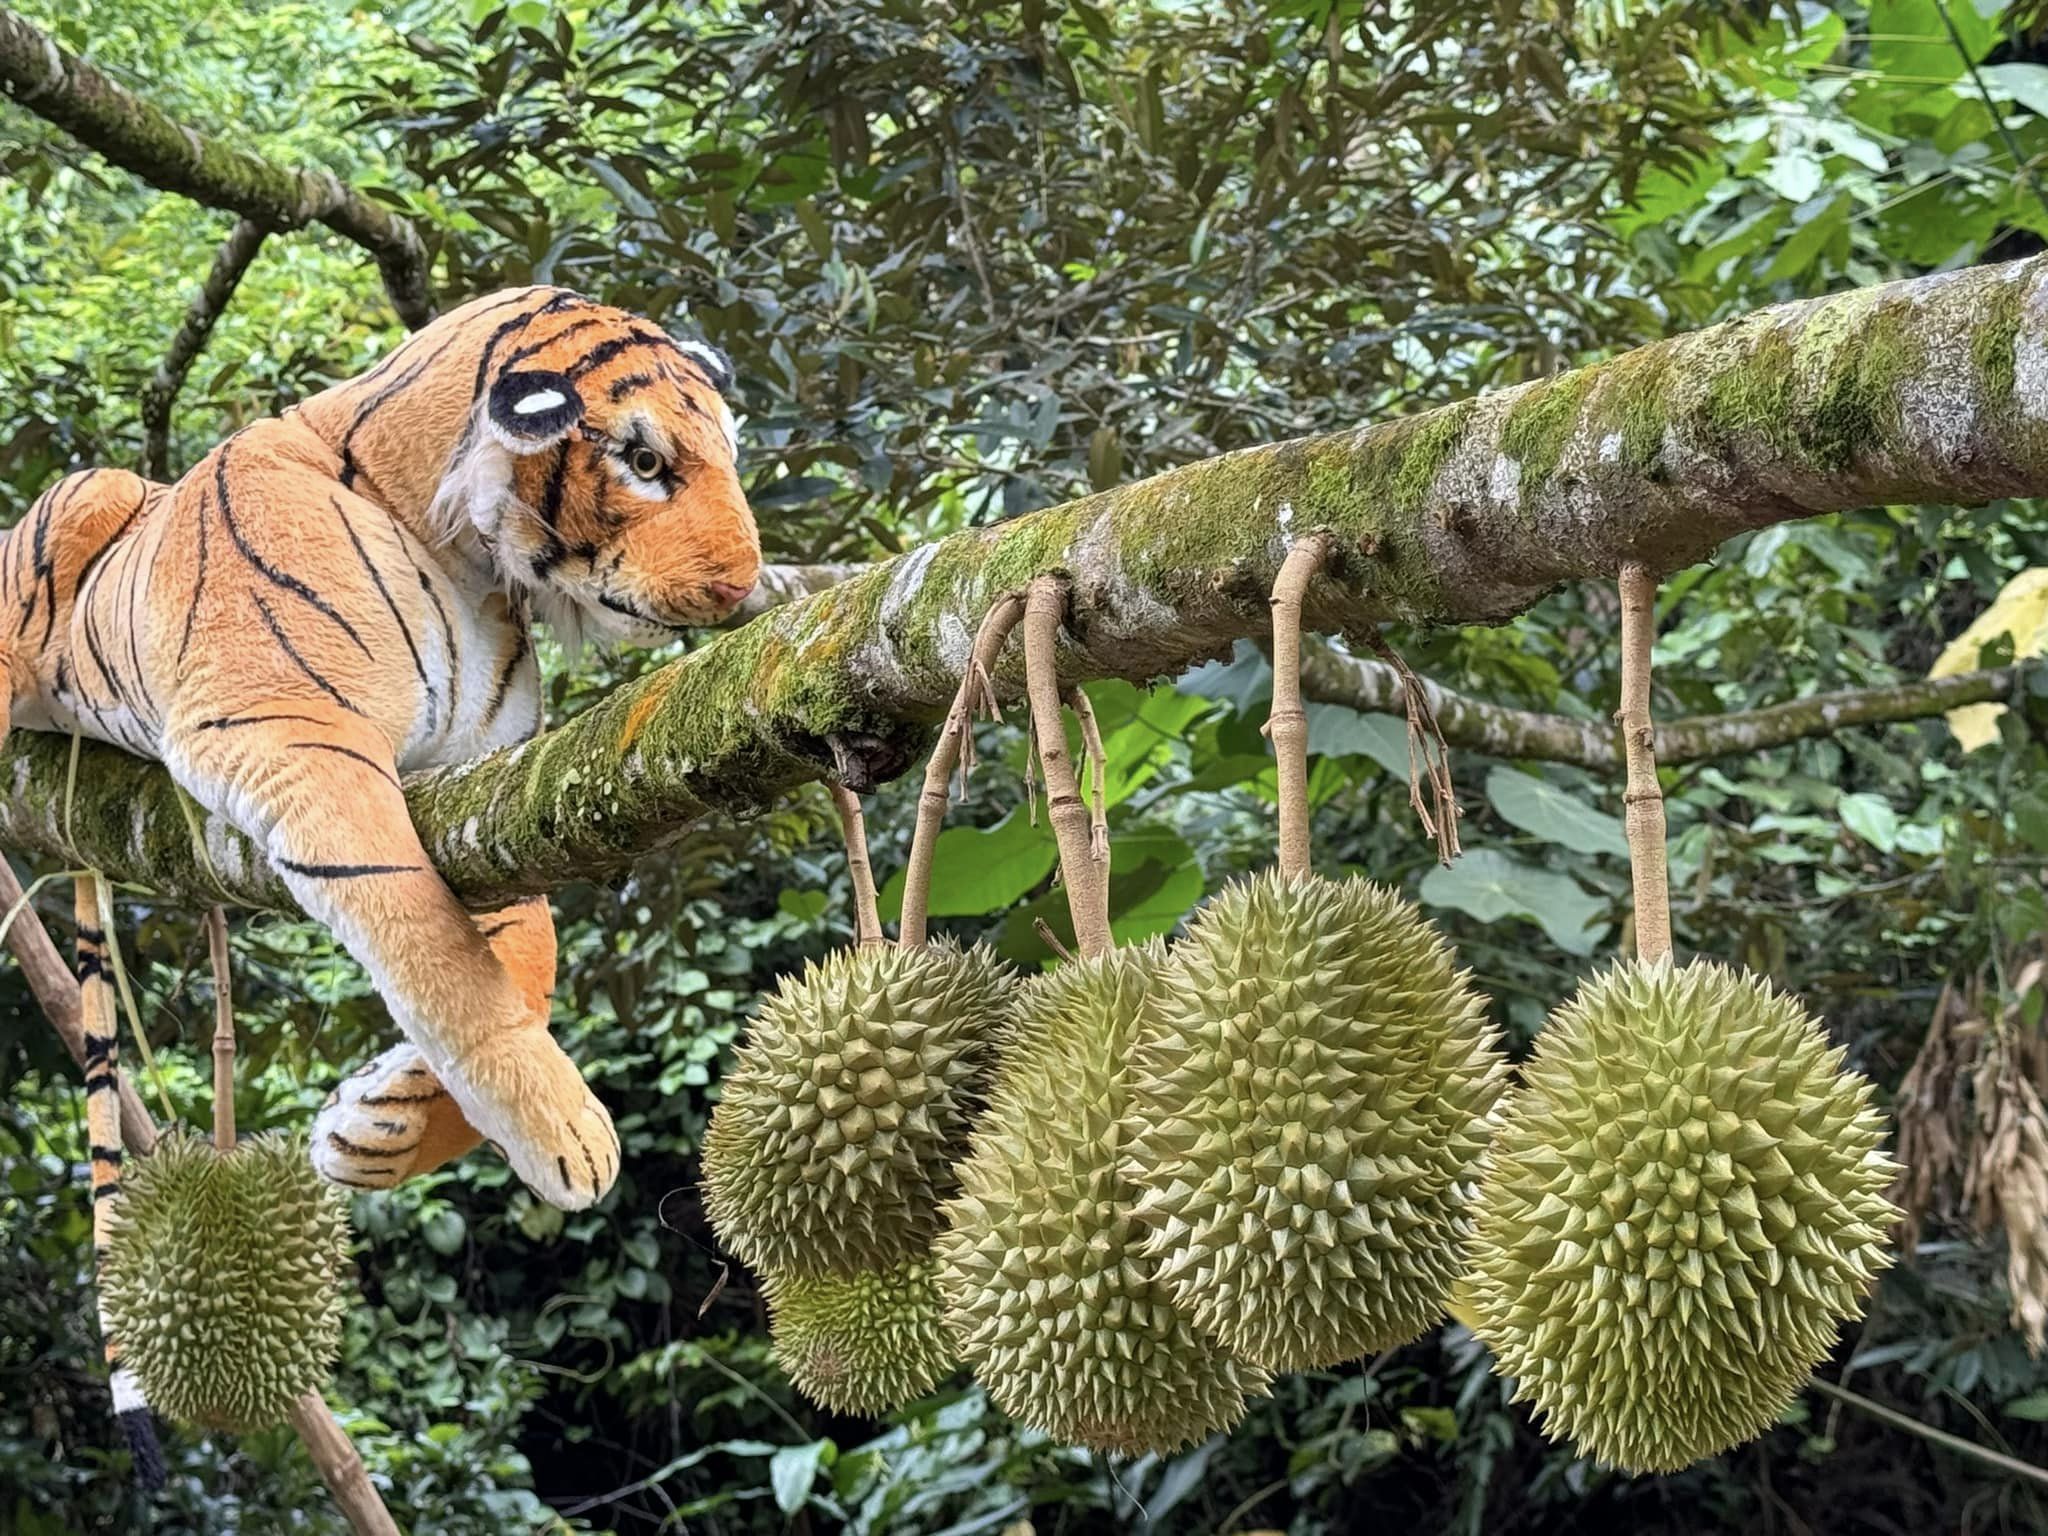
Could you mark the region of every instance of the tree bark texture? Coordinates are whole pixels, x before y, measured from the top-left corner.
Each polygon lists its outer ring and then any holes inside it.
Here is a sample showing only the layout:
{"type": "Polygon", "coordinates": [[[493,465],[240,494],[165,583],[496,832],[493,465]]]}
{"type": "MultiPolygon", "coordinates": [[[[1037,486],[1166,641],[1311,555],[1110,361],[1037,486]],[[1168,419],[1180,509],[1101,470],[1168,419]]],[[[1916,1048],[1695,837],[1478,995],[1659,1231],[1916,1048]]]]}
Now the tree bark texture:
{"type": "Polygon", "coordinates": [[[394,307],[410,330],[434,318],[427,254],[411,222],[320,169],[289,169],[246,150],[205,137],[112,81],[91,64],[76,57],[10,9],[0,6],[0,85],[12,101],[48,121],[112,163],[159,188],[238,214],[270,229],[294,229],[319,222],[368,252],[376,261],[394,307]]]}
{"type": "MultiPolygon", "coordinates": [[[[2048,256],[1784,305],[1628,352],[1600,364],[1417,415],[1219,457],[922,547],[722,634],[522,747],[409,780],[406,794],[427,849],[463,899],[482,905],[616,874],[708,813],[751,814],[801,783],[833,774],[858,789],[895,776],[913,761],[956,690],[979,620],[995,597],[1050,571],[1069,578],[1072,602],[1060,653],[1060,681],[1166,676],[1266,630],[1268,592],[1287,549],[1310,532],[1330,535],[1334,556],[1306,593],[1306,624],[1336,634],[1390,621],[1433,624],[1500,623],[1567,581],[1612,578],[1630,560],[1659,575],[1696,561],[1741,532],[1826,512],[1894,502],[1969,504],[2048,492],[2048,256]]],[[[280,883],[246,839],[183,803],[160,770],[108,747],[86,746],[66,837],[66,739],[17,731],[0,751],[0,844],[95,866],[181,900],[290,908],[280,883]]],[[[994,668],[999,691],[1022,692],[1015,643],[994,668]]]]}

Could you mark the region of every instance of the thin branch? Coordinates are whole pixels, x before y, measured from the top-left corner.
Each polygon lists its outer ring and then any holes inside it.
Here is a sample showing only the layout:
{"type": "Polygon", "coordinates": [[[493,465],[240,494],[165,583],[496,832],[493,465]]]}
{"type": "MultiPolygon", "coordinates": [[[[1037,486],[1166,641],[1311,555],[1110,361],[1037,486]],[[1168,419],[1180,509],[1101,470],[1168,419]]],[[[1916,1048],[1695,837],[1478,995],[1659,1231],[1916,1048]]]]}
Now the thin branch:
{"type": "Polygon", "coordinates": [[[987,688],[988,675],[1025,609],[1022,593],[1002,594],[984,616],[948,716],[927,765],[909,857],[899,927],[899,944],[910,949],[927,942],[929,894],[938,836],[948,807],[948,786],[956,762],[964,765],[972,750],[972,718],[977,695],[987,688]]]}
{"type": "Polygon", "coordinates": [[[0,85],[14,102],[48,121],[103,158],[159,188],[285,231],[318,221],[369,253],[376,261],[392,303],[408,329],[417,329],[433,318],[428,256],[412,223],[321,169],[292,169],[201,134],[118,85],[11,10],[0,5],[0,85]]]}
{"type": "Polygon", "coordinates": [[[212,1040],[213,1074],[213,1138],[217,1151],[231,1152],[236,1144],[234,1092],[234,1069],[236,1046],[228,933],[223,909],[217,905],[208,910],[206,925],[215,1004],[215,1028],[212,1040]]]}
{"type": "Polygon", "coordinates": [[[1090,823],[1090,858],[1099,864],[1110,858],[1107,813],[1108,770],[1106,753],[1098,719],[1084,689],[1077,685],[1064,691],[1067,705],[1074,712],[1081,730],[1089,782],[1092,786],[1092,798],[1084,785],[1083,798],[1089,809],[1090,823]]]}
{"type": "Polygon", "coordinates": [[[878,916],[877,894],[865,835],[863,813],[858,796],[841,784],[832,784],[831,795],[840,819],[846,850],[855,911],[855,932],[857,945],[880,945],[884,940],[878,916]]]}
{"type": "Polygon", "coordinates": [[[1024,623],[1026,682],[1039,758],[1046,786],[1048,816],[1059,847],[1062,876],[1080,955],[1085,959],[1107,953],[1114,945],[1109,922],[1106,860],[1097,860],[1092,852],[1088,811],[1081,798],[1064,726],[1056,654],[1067,605],[1067,585],[1061,577],[1048,575],[1034,579],[1028,593],[1024,623]]]}
{"type": "Polygon", "coordinates": [[[1274,671],[1271,708],[1264,730],[1275,748],[1278,779],[1278,867],[1282,876],[1293,881],[1305,877],[1311,870],[1311,844],[1307,782],[1307,718],[1301,695],[1300,663],[1302,606],[1309,583],[1330,557],[1330,544],[1326,538],[1312,536],[1299,541],[1287,554],[1269,598],[1274,671]]]}
{"type": "Polygon", "coordinates": [[[1641,564],[1629,561],[1621,567],[1619,582],[1621,605],[1621,696],[1616,718],[1624,739],[1627,766],[1624,815],[1633,886],[1635,940],[1638,959],[1648,965],[1668,960],[1672,949],[1666,849],[1666,818],[1657,772],[1651,714],[1651,659],[1656,627],[1656,578],[1641,564]]]}
{"type": "Polygon", "coordinates": [[[1979,1445],[1924,1423],[1815,1375],[1806,1384],[1821,1394],[1943,1448],[2037,1484],[2048,1486],[2048,1469],[1979,1445]]]}
{"type": "Polygon", "coordinates": [[[166,355],[142,393],[141,418],[145,436],[142,473],[147,478],[164,482],[172,478],[169,456],[169,433],[173,406],[191,367],[203,350],[220,315],[224,312],[245,272],[257,256],[267,232],[260,222],[246,217],[239,219],[217,252],[211,268],[199,291],[193,296],[166,355]]]}

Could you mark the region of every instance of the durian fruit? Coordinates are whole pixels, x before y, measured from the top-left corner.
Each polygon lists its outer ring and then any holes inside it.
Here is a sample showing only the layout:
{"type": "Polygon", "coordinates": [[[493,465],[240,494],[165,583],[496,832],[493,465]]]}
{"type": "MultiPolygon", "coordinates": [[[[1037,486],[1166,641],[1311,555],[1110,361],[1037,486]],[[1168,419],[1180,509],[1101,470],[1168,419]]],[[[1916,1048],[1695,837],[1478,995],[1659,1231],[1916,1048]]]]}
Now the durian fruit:
{"type": "Polygon", "coordinates": [[[1883,1236],[1898,1215],[1883,1195],[1898,1171],[1879,1146],[1884,1131],[1866,1080],[1848,1071],[1800,1003],[1754,976],[1698,960],[1686,967],[1626,961],[1592,980],[1548,1022],[1485,1158],[1469,1286],[1476,1331],[1553,1432],[1600,1461],[1633,1472],[1671,1471],[1751,1438],[1772,1423],[1824,1356],[1888,1260],[1883,1236]]]}
{"type": "Polygon", "coordinates": [[[939,1287],[963,1354],[994,1401],[1014,1418],[1059,1440],[1115,1453],[1169,1452],[1237,1422],[1249,1393],[1263,1393],[1271,1380],[1264,1370],[1234,1360],[1179,1312],[1139,1250],[1134,1210],[1139,1191],[1128,1179],[1129,1061],[1146,993],[1165,957],[1158,941],[1067,962],[1027,992],[989,1106],[975,1129],[972,1152],[959,1169],[960,1193],[946,1206],[947,1226],[935,1245],[939,1287]]]}
{"type": "Polygon", "coordinates": [[[940,1225],[938,1205],[953,1188],[952,1162],[964,1152],[969,1122],[993,1069],[996,1037],[1009,1013],[1010,970],[987,950],[942,940],[908,949],[876,944],[841,950],[791,976],[762,1004],[723,1088],[702,1149],[707,1210],[721,1241],[749,1266],[785,1277],[859,1274],[923,1257],[940,1225]]]}
{"type": "Polygon", "coordinates": [[[805,1396],[835,1412],[869,1415],[890,1411],[925,1395],[952,1371],[956,1356],[929,1260],[911,1260],[885,1269],[865,1270],[849,1276],[764,1277],[771,1312],[771,1335],[776,1361],[805,1396]]]}
{"type": "Polygon", "coordinates": [[[295,1399],[324,1386],[339,1349],[347,1302],[349,1232],[346,1196],[314,1172],[303,1138],[266,1132],[222,1153],[190,1133],[164,1136],[153,1154],[128,1166],[100,1282],[108,1323],[151,1402],[169,1417],[209,1430],[247,1432],[283,1423],[295,1399]]]}
{"type": "Polygon", "coordinates": [[[1196,1327],[1239,1357],[1280,1372],[1327,1366],[1413,1340],[1439,1321],[1462,1266],[1474,1172],[1506,1074],[1484,1001],[1444,940],[1413,905],[1383,886],[1270,871],[1231,886],[1197,916],[1153,987],[1135,1052],[1128,1178],[1141,1190],[1139,1251],[1154,1264],[1159,1282],[1196,1327]]]}

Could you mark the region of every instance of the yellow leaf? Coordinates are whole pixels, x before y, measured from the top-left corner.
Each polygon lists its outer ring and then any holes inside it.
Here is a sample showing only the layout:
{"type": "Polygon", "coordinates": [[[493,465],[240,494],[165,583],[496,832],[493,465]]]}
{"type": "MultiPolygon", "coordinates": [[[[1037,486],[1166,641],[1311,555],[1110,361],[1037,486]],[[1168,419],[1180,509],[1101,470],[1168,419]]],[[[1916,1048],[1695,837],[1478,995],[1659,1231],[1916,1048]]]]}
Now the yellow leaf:
{"type": "MultiPolygon", "coordinates": [[[[2048,650],[2048,567],[2031,567],[2010,578],[1993,601],[1939,656],[1927,675],[1933,680],[1978,669],[1980,649],[2003,633],[2011,636],[2016,659],[2033,658],[2048,650]]],[[[2006,705],[1987,703],[1961,706],[1946,714],[1948,726],[1965,752],[1999,740],[1998,720],[2006,705]]]]}

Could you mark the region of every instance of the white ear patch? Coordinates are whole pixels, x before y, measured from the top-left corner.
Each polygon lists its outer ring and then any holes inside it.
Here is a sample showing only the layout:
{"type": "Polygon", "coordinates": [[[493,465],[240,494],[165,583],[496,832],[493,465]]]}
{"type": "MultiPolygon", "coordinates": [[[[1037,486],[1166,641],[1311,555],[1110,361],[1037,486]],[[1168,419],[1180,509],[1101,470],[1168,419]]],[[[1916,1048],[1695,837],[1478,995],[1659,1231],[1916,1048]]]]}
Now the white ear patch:
{"type": "Polygon", "coordinates": [[[570,377],[555,370],[512,368],[500,374],[491,384],[486,402],[485,419],[494,437],[515,453],[532,453],[560,441],[583,417],[583,403],[570,377]]]}
{"type": "Polygon", "coordinates": [[[543,389],[518,400],[512,407],[514,414],[521,416],[529,416],[542,412],[553,411],[565,403],[566,398],[561,391],[553,389],[543,389]]]}

